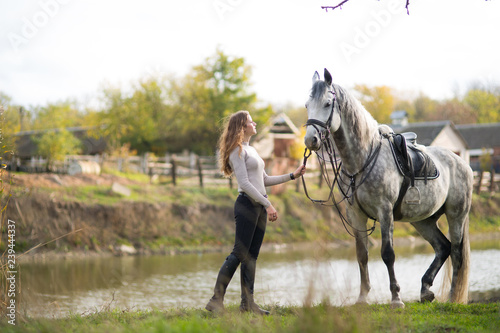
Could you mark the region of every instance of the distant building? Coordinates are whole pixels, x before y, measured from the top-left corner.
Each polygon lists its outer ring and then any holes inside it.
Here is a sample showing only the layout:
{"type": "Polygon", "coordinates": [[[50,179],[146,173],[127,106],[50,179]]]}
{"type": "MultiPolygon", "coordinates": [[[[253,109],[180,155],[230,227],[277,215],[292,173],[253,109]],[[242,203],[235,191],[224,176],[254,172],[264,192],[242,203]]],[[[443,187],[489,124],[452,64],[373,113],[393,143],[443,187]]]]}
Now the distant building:
{"type": "MultiPolygon", "coordinates": [[[[300,132],[287,115],[283,113],[281,113],[271,119],[269,123],[255,138],[252,142],[252,146],[254,146],[266,164],[266,172],[270,175],[278,175],[294,171],[298,166],[297,160],[292,157],[291,149],[300,137],[300,132]]],[[[276,194],[283,192],[285,189],[285,184],[281,184],[270,188],[271,193],[276,194]]]]}
{"type": "Polygon", "coordinates": [[[429,146],[442,146],[451,150],[464,158],[475,172],[480,170],[480,157],[484,154],[490,154],[492,158],[492,166],[498,174],[500,171],[500,123],[476,124],[455,125],[450,121],[441,121],[414,123],[407,123],[407,111],[396,111],[391,114],[391,120],[394,122],[390,125],[396,133],[413,132],[417,133],[417,143],[429,146]]]}
{"type": "Polygon", "coordinates": [[[467,142],[469,148],[470,164],[473,170],[478,171],[480,170],[480,157],[484,154],[490,154],[492,158],[492,166],[495,170],[496,173],[500,173],[500,123],[489,123],[487,124],[476,124],[456,125],[456,127],[467,142]]]}
{"type": "MultiPolygon", "coordinates": [[[[49,131],[58,131],[58,129],[52,129],[48,130],[35,130],[18,132],[14,134],[15,142],[15,146],[14,155],[15,161],[11,167],[15,169],[19,168],[23,171],[23,166],[27,164],[33,158],[38,157],[38,147],[35,139],[40,136],[49,131]]],[[[106,148],[106,141],[102,138],[96,138],[88,134],[94,128],[88,127],[70,127],[65,129],[72,133],[75,137],[81,141],[82,154],[87,155],[93,155],[102,154],[106,148]]]]}
{"type": "Polygon", "coordinates": [[[395,111],[391,113],[390,117],[393,129],[396,130],[396,128],[404,127],[408,125],[408,113],[404,110],[398,110],[400,111],[395,111]]]}
{"type": "Polygon", "coordinates": [[[417,134],[417,143],[427,146],[441,146],[449,149],[461,157],[469,163],[469,157],[468,144],[456,127],[451,121],[437,121],[433,122],[411,123],[403,127],[397,127],[398,129],[394,131],[398,133],[409,132],[413,132],[417,134]]]}

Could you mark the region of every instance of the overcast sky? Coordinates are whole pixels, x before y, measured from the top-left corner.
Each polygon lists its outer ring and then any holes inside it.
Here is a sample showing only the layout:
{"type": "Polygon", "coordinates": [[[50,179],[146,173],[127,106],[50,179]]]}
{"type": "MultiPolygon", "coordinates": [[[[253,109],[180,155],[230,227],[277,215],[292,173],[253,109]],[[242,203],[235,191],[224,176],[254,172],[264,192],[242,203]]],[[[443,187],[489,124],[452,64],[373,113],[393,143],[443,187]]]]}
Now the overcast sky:
{"type": "Polygon", "coordinates": [[[0,6],[0,91],[12,97],[14,103],[30,106],[72,98],[85,102],[91,101],[106,83],[125,86],[150,73],[167,74],[182,77],[195,65],[201,64],[205,58],[213,55],[218,45],[226,54],[242,57],[253,67],[252,87],[261,101],[281,105],[288,103],[302,105],[307,99],[314,70],[322,74],[325,67],[330,70],[336,83],[348,88],[355,84],[386,85],[405,92],[423,93],[435,99],[449,98],[455,93],[464,91],[471,82],[500,83],[500,0],[411,0],[409,16],[404,8],[405,0],[351,0],[340,10],[325,12],[320,5],[335,5],[341,0],[202,0],[178,1],[156,0],[61,0],[5,1],[0,6]]]}

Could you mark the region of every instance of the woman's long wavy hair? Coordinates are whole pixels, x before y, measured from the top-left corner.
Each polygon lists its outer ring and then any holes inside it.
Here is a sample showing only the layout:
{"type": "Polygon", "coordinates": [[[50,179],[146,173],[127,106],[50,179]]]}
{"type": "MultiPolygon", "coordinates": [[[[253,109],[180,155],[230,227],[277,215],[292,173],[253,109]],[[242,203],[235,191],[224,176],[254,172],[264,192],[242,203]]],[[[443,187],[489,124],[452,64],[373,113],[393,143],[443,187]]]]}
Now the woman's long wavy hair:
{"type": "Polygon", "coordinates": [[[242,148],[242,144],[244,137],[244,130],[246,126],[249,114],[248,111],[241,110],[233,114],[227,118],[224,125],[222,134],[219,139],[218,145],[219,149],[219,164],[222,174],[226,177],[231,177],[233,171],[229,162],[229,157],[232,151],[237,147],[239,147],[239,154],[241,154],[242,148]]]}

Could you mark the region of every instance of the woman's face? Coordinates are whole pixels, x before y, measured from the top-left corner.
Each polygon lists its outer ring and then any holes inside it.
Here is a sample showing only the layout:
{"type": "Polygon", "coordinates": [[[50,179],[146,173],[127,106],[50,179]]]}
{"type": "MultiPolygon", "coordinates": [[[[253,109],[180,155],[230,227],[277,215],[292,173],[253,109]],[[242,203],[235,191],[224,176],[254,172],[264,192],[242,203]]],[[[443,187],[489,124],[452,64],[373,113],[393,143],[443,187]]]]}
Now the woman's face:
{"type": "Polygon", "coordinates": [[[256,123],[254,122],[253,121],[251,116],[249,114],[247,120],[247,122],[244,131],[246,136],[251,136],[256,134],[257,132],[256,127],[256,123]]]}

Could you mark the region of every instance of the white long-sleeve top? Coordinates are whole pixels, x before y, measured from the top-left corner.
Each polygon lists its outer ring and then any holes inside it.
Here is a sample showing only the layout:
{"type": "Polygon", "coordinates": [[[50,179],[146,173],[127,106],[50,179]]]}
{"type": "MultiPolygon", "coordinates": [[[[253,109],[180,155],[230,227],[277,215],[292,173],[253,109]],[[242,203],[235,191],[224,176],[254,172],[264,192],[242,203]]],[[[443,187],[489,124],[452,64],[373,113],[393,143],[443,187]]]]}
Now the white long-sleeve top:
{"type": "Polygon", "coordinates": [[[257,202],[261,204],[266,208],[271,205],[270,201],[266,198],[266,186],[271,186],[283,183],[291,180],[290,175],[286,174],[278,176],[268,176],[265,171],[265,163],[254,148],[244,141],[242,144],[242,151],[239,155],[239,147],[237,147],[230,153],[229,160],[230,165],[237,179],[239,192],[244,192],[257,202]]]}

